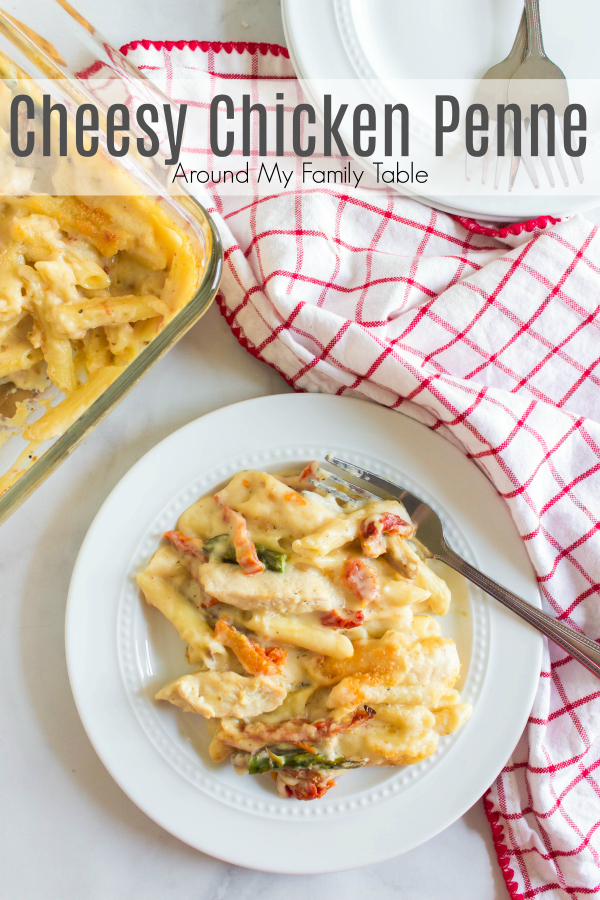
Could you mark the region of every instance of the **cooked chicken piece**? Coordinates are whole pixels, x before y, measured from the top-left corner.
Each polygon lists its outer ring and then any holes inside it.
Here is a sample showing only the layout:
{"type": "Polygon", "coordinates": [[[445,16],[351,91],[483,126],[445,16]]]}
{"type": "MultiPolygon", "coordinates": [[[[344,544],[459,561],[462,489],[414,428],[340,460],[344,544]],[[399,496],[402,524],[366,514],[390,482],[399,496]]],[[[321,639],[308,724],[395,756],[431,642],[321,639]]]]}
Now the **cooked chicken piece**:
{"type": "MultiPolygon", "coordinates": [[[[414,635],[391,631],[379,639],[361,639],[353,641],[354,654],[347,659],[336,659],[326,656],[320,656],[306,661],[306,667],[313,679],[320,685],[335,685],[343,679],[358,675],[363,678],[367,672],[373,678],[392,684],[399,683],[401,678],[409,669],[408,654],[416,639],[414,635]]],[[[359,702],[347,705],[352,708],[359,706],[359,702]]]]}
{"type": "Polygon", "coordinates": [[[208,718],[216,717],[221,718],[231,716],[238,718],[252,717],[277,708],[285,699],[289,685],[283,675],[269,676],[261,675],[253,677],[243,676],[233,672],[214,672],[210,671],[189,674],[169,683],[156,694],[156,699],[168,701],[188,712],[196,712],[208,718]]]}
{"type": "Polygon", "coordinates": [[[267,570],[251,577],[246,576],[238,566],[212,561],[198,567],[198,577],[204,589],[211,597],[241,609],[298,614],[314,611],[329,611],[337,605],[345,606],[345,595],[325,575],[313,570],[303,570],[289,565],[284,573],[267,570]]]}
{"type": "Polygon", "coordinates": [[[439,738],[438,732],[432,728],[421,729],[417,731],[410,729],[399,729],[375,719],[368,728],[356,733],[350,732],[340,735],[335,746],[335,753],[350,759],[368,758],[368,765],[407,765],[419,762],[436,751],[439,738]]]}
{"type": "Polygon", "coordinates": [[[411,580],[415,578],[417,574],[420,560],[416,552],[397,535],[387,535],[386,540],[386,559],[392,568],[394,568],[398,573],[411,580]]]}
{"type": "MultiPolygon", "coordinates": [[[[343,677],[332,689],[328,702],[329,708],[342,707],[353,708],[360,704],[395,703],[394,687],[418,685],[422,688],[435,687],[435,693],[441,695],[453,687],[459,675],[460,665],[455,643],[450,639],[434,636],[415,642],[402,653],[398,648],[394,656],[392,648],[394,642],[387,640],[391,634],[399,638],[399,633],[390,632],[378,641],[361,641],[354,644],[354,656],[348,661],[327,659],[322,667],[329,672],[336,666],[340,672],[344,664],[356,662],[355,671],[362,668],[362,672],[343,677]],[[381,644],[381,647],[368,650],[361,655],[361,648],[356,646],[360,644],[381,644]]],[[[350,671],[350,664],[345,668],[350,671]]]]}

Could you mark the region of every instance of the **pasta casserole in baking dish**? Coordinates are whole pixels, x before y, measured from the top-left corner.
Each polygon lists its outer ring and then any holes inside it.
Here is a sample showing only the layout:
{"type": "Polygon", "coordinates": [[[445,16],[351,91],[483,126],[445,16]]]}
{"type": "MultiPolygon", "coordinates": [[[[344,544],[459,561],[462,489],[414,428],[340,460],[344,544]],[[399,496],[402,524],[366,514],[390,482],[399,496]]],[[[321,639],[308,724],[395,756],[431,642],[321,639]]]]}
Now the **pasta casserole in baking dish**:
{"type": "Polygon", "coordinates": [[[192,297],[199,278],[199,262],[186,235],[152,199],[141,196],[121,197],[57,197],[39,195],[0,198],[0,442],[18,431],[30,443],[10,470],[0,480],[0,495],[20,475],[38,444],[61,434],[107,388],[139,352],[192,297]],[[44,414],[25,424],[37,409],[44,414]]]}
{"type": "Polygon", "coordinates": [[[46,162],[39,152],[22,167],[6,152],[11,126],[11,102],[16,92],[31,98],[39,115],[42,100],[41,89],[0,52],[0,114],[0,447],[15,435],[24,439],[19,456],[1,470],[0,497],[34,461],[38,446],[63,434],[195,295],[205,262],[198,256],[190,237],[154,198],[143,195],[131,175],[102,153],[93,158],[60,155],[56,147],[46,162]],[[80,196],[73,196],[75,185],[91,188],[80,196]],[[119,195],[107,195],[106,188],[111,186],[119,195]]]}
{"type": "Polygon", "coordinates": [[[203,497],[186,510],[137,579],[146,601],[166,615],[187,645],[186,659],[195,668],[163,687],[155,697],[206,718],[211,737],[210,753],[214,761],[230,760],[238,773],[271,774],[281,796],[306,800],[323,797],[343,771],[362,766],[400,766],[417,762],[434,753],[440,736],[456,731],[471,714],[455,687],[461,667],[454,641],[442,636],[437,617],[446,614],[451,600],[449,587],[426,563],[407,511],[393,500],[339,501],[319,490],[319,481],[327,474],[313,461],[300,474],[285,476],[243,470],[215,495],[203,497]]]}

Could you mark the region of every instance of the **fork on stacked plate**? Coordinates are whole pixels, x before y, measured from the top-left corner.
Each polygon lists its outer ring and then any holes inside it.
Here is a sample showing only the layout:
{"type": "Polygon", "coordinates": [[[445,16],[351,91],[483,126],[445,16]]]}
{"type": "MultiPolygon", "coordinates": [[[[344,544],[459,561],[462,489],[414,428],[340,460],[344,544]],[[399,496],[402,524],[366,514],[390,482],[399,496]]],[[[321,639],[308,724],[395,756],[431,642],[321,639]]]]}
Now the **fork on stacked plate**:
{"type": "MultiPolygon", "coordinates": [[[[569,186],[567,170],[559,145],[558,137],[564,135],[564,116],[569,103],[569,93],[566,77],[560,68],[548,58],[544,50],[539,7],[539,0],[525,0],[525,5],[517,33],[511,51],[503,61],[491,67],[483,76],[476,91],[474,102],[487,111],[487,147],[467,154],[465,172],[466,181],[471,181],[477,155],[483,157],[481,180],[486,185],[492,158],[496,158],[494,188],[498,190],[505,164],[509,162],[508,190],[512,191],[521,161],[531,182],[536,189],[540,187],[540,179],[535,160],[539,159],[550,187],[556,187],[553,161],[565,187],[569,186]],[[502,122],[498,122],[499,105],[507,108],[502,122]],[[538,117],[532,115],[532,106],[537,105],[538,117]],[[516,115],[516,106],[522,114],[516,115]]],[[[578,157],[570,156],[571,161],[580,184],[584,179],[581,162],[578,157]]]]}

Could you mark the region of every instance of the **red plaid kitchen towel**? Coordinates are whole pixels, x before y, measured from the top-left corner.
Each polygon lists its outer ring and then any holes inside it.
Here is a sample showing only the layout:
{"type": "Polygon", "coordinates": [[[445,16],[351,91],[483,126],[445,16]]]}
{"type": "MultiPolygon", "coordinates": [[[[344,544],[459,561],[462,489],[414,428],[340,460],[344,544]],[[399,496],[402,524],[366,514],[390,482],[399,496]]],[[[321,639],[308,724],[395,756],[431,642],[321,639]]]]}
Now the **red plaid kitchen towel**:
{"type": "MultiPolygon", "coordinates": [[[[276,368],[295,389],[367,397],[419,419],[458,445],[487,473],[509,506],[536,570],[547,611],[596,640],[600,634],[600,306],[600,240],[595,226],[579,216],[557,223],[548,220],[500,229],[484,228],[383,191],[366,179],[359,185],[314,185],[304,190],[235,196],[218,185],[202,197],[217,221],[225,246],[225,272],[218,306],[239,341],[249,352],[276,368]]],[[[510,897],[584,898],[600,892],[600,683],[554,644],[545,653],[539,689],[528,724],[516,751],[483,800],[510,897]]],[[[184,167],[197,169],[208,160],[205,141],[208,101],[216,92],[245,92],[270,104],[270,79],[278,78],[295,99],[298,88],[286,50],[269,45],[143,42],[125,47],[128,57],[177,99],[187,101],[197,118],[193,144],[184,148],[184,167]]]]}

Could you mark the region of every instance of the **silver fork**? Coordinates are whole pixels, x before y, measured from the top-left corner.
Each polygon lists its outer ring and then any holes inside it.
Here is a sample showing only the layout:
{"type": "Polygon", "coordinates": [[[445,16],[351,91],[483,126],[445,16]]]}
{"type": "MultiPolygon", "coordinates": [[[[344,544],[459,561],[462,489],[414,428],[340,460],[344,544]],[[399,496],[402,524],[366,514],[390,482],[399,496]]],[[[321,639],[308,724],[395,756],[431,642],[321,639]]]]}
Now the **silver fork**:
{"type": "MultiPolygon", "coordinates": [[[[486,183],[493,145],[497,140],[497,108],[499,104],[507,104],[510,79],[523,63],[527,49],[527,30],[525,9],[523,11],[518,30],[511,51],[505,59],[488,69],[480,80],[473,100],[473,104],[482,104],[488,111],[490,126],[488,130],[488,147],[483,159],[482,176],[482,184],[486,183]]],[[[504,129],[505,154],[508,147],[508,157],[512,156],[513,138],[513,126],[506,121],[504,129]]],[[[494,183],[494,188],[498,188],[506,155],[497,155],[494,183]]],[[[470,182],[475,158],[467,153],[465,165],[465,179],[470,182]]],[[[534,186],[537,179],[535,169],[529,159],[523,159],[534,186]]]]}
{"type": "MultiPolygon", "coordinates": [[[[509,103],[519,105],[523,116],[533,103],[541,104],[548,103],[552,105],[558,127],[555,127],[556,137],[564,132],[564,114],[569,102],[569,92],[566,78],[562,70],[547,57],[544,49],[540,19],[539,0],[525,0],[525,5],[527,28],[527,52],[523,61],[511,77],[508,90],[509,103]]],[[[540,117],[545,127],[546,134],[540,134],[539,151],[541,162],[551,187],[556,186],[547,149],[547,133],[550,123],[545,113],[540,117]]],[[[554,157],[564,185],[568,188],[569,182],[563,158],[556,139],[554,157]]],[[[527,146],[531,136],[531,125],[527,134],[527,127],[520,127],[523,146],[523,161],[527,164],[530,150],[527,146]]],[[[581,162],[578,157],[570,157],[580,184],[584,180],[581,162]]],[[[509,190],[513,187],[519,164],[519,157],[515,155],[513,159],[510,179],[509,190]]]]}
{"type": "Polygon", "coordinates": [[[418,497],[400,486],[376,474],[334,456],[326,456],[326,461],[362,481],[361,486],[328,472],[328,480],[332,480],[338,487],[329,486],[324,480],[315,481],[315,485],[342,500],[348,501],[348,492],[360,499],[379,499],[391,497],[401,502],[418,530],[419,542],[427,547],[429,558],[441,560],[526,621],[551,640],[560,646],[597,677],[600,678],[600,646],[588,638],[525,601],[481,572],[463,559],[449,547],[444,537],[443,528],[440,518],[431,507],[418,497]]]}

